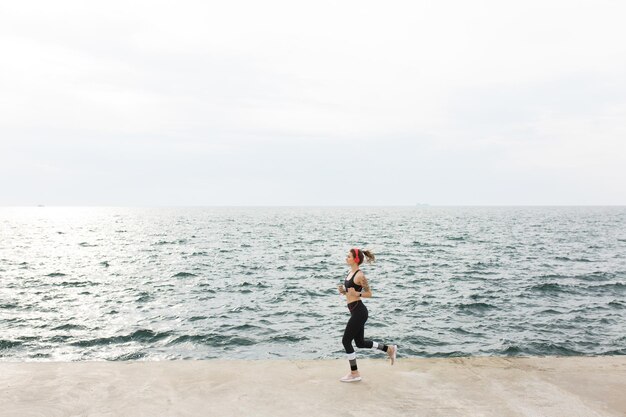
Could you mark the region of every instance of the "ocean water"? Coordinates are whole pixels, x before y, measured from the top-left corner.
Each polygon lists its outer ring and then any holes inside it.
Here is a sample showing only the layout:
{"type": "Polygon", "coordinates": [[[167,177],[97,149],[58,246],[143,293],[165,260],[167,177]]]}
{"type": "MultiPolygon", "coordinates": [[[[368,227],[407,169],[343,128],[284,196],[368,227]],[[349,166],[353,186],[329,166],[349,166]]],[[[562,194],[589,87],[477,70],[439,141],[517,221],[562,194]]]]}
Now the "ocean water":
{"type": "MultiPolygon", "coordinates": [[[[349,313],[336,288],[349,271],[344,258],[351,247],[369,248],[377,255],[376,263],[362,266],[375,295],[365,301],[370,313],[365,332],[366,339],[400,345],[400,357],[440,357],[468,355],[595,355],[626,354],[626,207],[434,207],[355,208],[64,208],[60,207],[0,208],[0,361],[155,360],[184,359],[289,359],[343,358],[341,338],[349,313]]],[[[357,350],[359,357],[383,357],[378,351],[357,350]]]]}

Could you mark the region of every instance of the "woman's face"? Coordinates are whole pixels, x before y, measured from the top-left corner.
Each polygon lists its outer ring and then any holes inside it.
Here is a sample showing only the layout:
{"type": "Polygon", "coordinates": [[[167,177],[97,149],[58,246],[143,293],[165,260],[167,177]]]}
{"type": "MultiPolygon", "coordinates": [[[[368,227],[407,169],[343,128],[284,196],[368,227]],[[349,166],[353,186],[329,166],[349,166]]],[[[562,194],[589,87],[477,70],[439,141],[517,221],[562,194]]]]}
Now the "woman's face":
{"type": "Polygon", "coordinates": [[[351,265],[356,262],[355,261],[353,255],[351,251],[349,251],[346,257],[346,263],[349,265],[351,265]]]}

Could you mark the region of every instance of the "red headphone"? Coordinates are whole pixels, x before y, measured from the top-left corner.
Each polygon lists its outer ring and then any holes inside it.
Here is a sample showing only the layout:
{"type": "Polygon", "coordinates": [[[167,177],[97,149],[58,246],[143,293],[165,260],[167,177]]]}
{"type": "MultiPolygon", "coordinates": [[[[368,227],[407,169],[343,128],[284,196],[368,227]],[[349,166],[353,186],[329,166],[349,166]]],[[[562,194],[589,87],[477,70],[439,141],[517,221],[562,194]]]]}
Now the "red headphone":
{"type": "Polygon", "coordinates": [[[357,263],[357,265],[360,261],[359,254],[359,249],[355,248],[353,249],[355,254],[354,258],[357,263]]]}

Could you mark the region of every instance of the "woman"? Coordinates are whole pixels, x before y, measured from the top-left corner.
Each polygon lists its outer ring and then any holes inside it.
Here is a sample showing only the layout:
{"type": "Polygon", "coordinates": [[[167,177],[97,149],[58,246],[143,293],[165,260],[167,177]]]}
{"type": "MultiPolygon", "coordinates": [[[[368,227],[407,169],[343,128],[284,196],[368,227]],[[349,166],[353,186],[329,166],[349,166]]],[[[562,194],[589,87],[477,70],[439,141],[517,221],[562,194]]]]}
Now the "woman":
{"type": "Polygon", "coordinates": [[[351,315],[344,332],[342,342],[346,351],[350,365],[351,372],[339,380],[343,382],[356,382],[361,380],[356,361],[356,354],[352,345],[352,340],[355,340],[357,348],[370,348],[382,350],[387,353],[393,366],[396,357],[397,349],[397,345],[392,345],[388,346],[382,343],[364,340],[364,326],[368,316],[368,311],[361,298],[370,298],[372,293],[365,275],[359,270],[359,266],[366,257],[369,264],[375,260],[374,255],[369,251],[365,251],[355,248],[350,250],[346,258],[346,263],[350,266],[351,271],[345,281],[344,285],[339,285],[339,292],[346,296],[347,306],[351,315]]]}

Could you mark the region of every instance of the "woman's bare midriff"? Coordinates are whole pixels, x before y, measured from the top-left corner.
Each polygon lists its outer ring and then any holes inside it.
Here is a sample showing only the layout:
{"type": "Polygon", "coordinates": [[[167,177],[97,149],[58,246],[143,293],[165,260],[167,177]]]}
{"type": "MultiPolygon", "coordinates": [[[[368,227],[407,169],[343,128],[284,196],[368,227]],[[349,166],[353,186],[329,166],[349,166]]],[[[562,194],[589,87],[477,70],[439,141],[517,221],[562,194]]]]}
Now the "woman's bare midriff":
{"type": "Polygon", "coordinates": [[[362,299],[362,297],[358,296],[348,296],[348,294],[346,294],[346,300],[347,304],[357,301],[362,299]]]}

